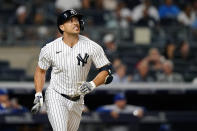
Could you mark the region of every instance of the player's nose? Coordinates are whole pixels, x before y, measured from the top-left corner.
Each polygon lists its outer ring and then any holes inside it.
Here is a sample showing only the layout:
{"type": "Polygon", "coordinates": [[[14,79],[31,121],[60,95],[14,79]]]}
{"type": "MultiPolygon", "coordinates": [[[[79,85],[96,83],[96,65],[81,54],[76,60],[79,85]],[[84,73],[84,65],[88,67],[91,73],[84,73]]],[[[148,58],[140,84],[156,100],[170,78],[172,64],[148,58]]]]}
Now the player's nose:
{"type": "Polygon", "coordinates": [[[74,17],[73,18],[72,22],[73,20],[73,24],[78,25],[79,25],[79,23],[78,18],[74,17]]]}

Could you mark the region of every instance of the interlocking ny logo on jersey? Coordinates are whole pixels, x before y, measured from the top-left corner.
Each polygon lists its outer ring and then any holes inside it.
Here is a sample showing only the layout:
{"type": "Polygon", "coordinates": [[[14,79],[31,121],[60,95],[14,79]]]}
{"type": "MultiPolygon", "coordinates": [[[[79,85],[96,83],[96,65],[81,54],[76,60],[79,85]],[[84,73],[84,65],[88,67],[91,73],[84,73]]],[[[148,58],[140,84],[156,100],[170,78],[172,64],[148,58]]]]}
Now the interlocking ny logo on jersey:
{"type": "Polygon", "coordinates": [[[82,63],[82,67],[86,64],[89,57],[89,56],[86,52],[84,58],[81,57],[81,54],[78,54],[77,58],[78,62],[79,67],[81,62],[82,63]]]}

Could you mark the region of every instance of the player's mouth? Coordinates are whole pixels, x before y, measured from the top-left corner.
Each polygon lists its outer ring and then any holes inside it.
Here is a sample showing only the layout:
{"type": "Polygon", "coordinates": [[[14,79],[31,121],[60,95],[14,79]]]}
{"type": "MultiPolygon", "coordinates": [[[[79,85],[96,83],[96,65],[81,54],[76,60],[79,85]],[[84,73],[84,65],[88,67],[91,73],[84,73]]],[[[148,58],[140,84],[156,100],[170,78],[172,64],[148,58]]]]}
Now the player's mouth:
{"type": "Polygon", "coordinates": [[[80,29],[78,28],[80,27],[76,26],[75,25],[74,30],[78,31],[80,29]]]}

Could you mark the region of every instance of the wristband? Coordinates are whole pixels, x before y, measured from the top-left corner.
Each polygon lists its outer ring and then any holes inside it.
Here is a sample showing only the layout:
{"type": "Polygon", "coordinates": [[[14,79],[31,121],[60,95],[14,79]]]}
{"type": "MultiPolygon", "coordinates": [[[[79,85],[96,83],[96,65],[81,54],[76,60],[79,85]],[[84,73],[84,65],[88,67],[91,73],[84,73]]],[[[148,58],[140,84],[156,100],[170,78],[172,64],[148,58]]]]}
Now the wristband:
{"type": "Polygon", "coordinates": [[[92,81],[90,81],[91,86],[92,84],[93,89],[97,88],[96,87],[95,83],[92,81]]]}
{"type": "Polygon", "coordinates": [[[42,96],[42,92],[37,92],[35,95],[35,97],[40,96],[42,96]]]}

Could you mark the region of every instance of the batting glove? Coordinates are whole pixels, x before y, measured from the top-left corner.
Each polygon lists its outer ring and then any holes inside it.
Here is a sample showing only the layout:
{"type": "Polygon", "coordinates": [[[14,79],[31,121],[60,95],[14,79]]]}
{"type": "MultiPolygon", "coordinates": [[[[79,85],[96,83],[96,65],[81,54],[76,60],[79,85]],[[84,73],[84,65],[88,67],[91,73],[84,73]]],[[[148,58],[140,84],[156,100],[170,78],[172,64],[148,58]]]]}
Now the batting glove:
{"type": "Polygon", "coordinates": [[[80,84],[78,91],[79,91],[78,94],[81,95],[85,95],[89,93],[95,89],[96,87],[95,83],[92,81],[90,82],[81,82],[77,83],[80,84]]]}
{"type": "Polygon", "coordinates": [[[43,104],[43,97],[41,92],[38,92],[35,94],[34,105],[31,110],[32,113],[35,114],[39,112],[43,104]]]}

